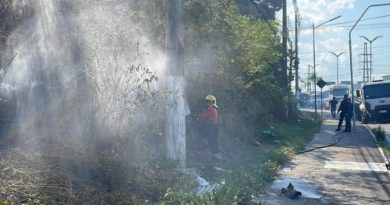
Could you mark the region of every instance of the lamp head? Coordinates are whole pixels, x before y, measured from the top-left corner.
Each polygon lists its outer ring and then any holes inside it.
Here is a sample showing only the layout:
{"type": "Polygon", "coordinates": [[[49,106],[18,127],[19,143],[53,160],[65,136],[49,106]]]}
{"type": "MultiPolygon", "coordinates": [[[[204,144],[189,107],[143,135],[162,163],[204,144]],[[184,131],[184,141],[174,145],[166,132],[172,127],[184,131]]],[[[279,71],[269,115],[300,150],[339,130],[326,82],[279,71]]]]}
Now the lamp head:
{"type": "Polygon", "coordinates": [[[365,36],[359,36],[365,39],[367,41],[371,43],[378,39],[384,37],[380,35],[378,36],[377,36],[371,40],[369,39],[365,36]]]}

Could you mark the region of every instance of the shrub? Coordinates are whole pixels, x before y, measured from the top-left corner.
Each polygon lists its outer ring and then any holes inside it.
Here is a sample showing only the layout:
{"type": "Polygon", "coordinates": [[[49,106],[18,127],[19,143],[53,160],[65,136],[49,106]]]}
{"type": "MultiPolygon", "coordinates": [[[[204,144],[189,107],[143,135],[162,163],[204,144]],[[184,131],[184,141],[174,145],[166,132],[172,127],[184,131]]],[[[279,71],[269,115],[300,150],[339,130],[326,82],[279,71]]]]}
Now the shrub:
{"type": "Polygon", "coordinates": [[[385,130],[379,125],[378,127],[374,128],[371,129],[371,130],[375,136],[377,141],[384,141],[386,136],[385,130]]]}

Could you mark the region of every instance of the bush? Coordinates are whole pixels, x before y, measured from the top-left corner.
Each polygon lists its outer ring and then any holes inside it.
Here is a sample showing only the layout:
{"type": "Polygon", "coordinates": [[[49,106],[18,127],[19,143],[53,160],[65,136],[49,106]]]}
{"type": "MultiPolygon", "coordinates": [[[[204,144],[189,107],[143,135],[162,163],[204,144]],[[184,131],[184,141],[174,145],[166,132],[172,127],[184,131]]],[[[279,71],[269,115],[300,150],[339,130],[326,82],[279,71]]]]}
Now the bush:
{"type": "Polygon", "coordinates": [[[386,136],[385,130],[380,125],[376,128],[372,128],[371,130],[375,136],[377,141],[384,141],[386,136]]]}

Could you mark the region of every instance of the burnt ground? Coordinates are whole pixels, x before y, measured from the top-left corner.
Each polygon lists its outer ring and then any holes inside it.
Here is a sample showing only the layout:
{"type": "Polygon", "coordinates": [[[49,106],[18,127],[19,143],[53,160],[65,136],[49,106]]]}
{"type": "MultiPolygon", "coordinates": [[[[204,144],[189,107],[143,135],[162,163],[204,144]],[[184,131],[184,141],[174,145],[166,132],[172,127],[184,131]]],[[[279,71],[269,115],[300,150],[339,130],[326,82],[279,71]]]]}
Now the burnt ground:
{"type": "MultiPolygon", "coordinates": [[[[83,144],[71,138],[61,138],[51,139],[47,137],[27,137],[23,139],[16,136],[28,136],[28,132],[19,134],[23,131],[17,130],[1,139],[0,158],[0,200],[8,200],[13,204],[24,204],[28,201],[49,199],[57,204],[135,204],[147,200],[151,203],[157,202],[166,192],[168,187],[179,185],[178,190],[189,192],[198,187],[196,181],[185,173],[175,169],[174,163],[162,159],[146,163],[140,167],[117,158],[109,149],[101,150],[102,145],[92,141],[83,144]]],[[[205,140],[190,130],[187,141],[187,166],[210,182],[215,182],[229,176],[231,181],[242,186],[250,182],[248,177],[242,180],[233,178],[230,173],[235,172],[241,177],[257,173],[257,169],[272,157],[281,162],[287,159],[287,155],[276,152],[282,146],[297,146],[304,141],[296,142],[297,137],[302,136],[302,129],[308,125],[312,126],[312,130],[304,129],[311,134],[317,125],[311,123],[298,121],[290,125],[286,123],[280,125],[275,131],[278,136],[270,138],[252,134],[254,132],[244,129],[233,129],[238,132],[220,132],[220,144],[224,154],[222,160],[212,161],[210,150],[205,140]],[[214,169],[214,165],[227,170],[223,171],[214,169]]],[[[273,175],[273,169],[266,169],[263,176],[257,176],[261,187],[266,186],[273,175]]],[[[265,192],[262,188],[258,192],[265,192]]],[[[259,133],[263,130],[258,128],[259,133]]]]}
{"type": "Polygon", "coordinates": [[[6,200],[13,204],[26,204],[32,201],[41,201],[49,199],[56,204],[118,204],[125,201],[138,201],[143,199],[147,199],[153,201],[158,201],[159,197],[166,191],[166,187],[174,181],[181,177],[181,174],[171,169],[169,163],[161,162],[161,167],[145,168],[141,168],[127,164],[122,161],[116,160],[110,155],[106,153],[102,153],[95,155],[91,155],[92,150],[84,149],[75,149],[79,144],[68,140],[60,141],[56,141],[42,137],[37,137],[26,140],[21,139],[17,139],[16,135],[9,135],[1,139],[0,154],[0,200],[6,200]]]}

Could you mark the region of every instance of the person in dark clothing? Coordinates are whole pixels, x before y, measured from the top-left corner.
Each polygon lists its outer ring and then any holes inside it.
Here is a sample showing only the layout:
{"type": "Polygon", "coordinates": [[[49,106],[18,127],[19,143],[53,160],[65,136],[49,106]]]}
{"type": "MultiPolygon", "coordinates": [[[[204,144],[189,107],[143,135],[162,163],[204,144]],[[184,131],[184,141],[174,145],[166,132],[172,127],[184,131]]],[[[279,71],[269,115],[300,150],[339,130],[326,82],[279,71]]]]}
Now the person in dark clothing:
{"type": "Polygon", "coordinates": [[[215,158],[220,158],[218,139],[217,137],[218,135],[218,110],[217,112],[218,107],[216,104],[216,98],[212,95],[208,95],[205,99],[207,104],[207,108],[200,113],[198,117],[198,121],[199,119],[201,124],[200,131],[200,133],[202,137],[206,138],[212,153],[215,158]]]}
{"type": "Polygon", "coordinates": [[[338,114],[340,113],[339,117],[339,121],[338,126],[336,130],[336,131],[340,131],[340,129],[341,127],[346,114],[347,110],[346,104],[348,99],[348,95],[346,95],[348,94],[344,95],[344,98],[341,102],[337,112],[338,114]]]}
{"type": "Polygon", "coordinates": [[[348,98],[344,107],[345,111],[345,119],[346,123],[345,130],[343,131],[347,132],[351,132],[351,120],[353,116],[353,105],[350,98],[348,98]]]}
{"type": "Polygon", "coordinates": [[[336,118],[336,107],[338,103],[338,99],[337,101],[336,97],[333,97],[333,99],[329,101],[330,106],[331,110],[331,115],[332,113],[333,118],[336,118]]]}

